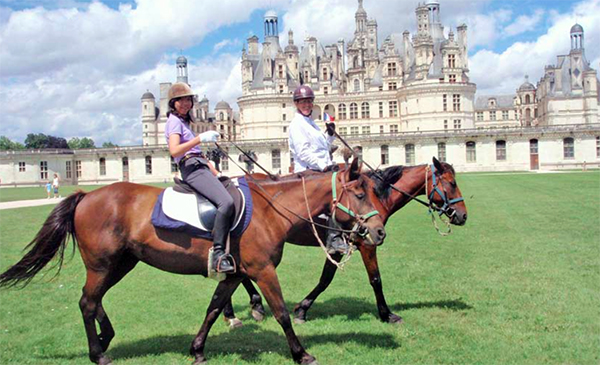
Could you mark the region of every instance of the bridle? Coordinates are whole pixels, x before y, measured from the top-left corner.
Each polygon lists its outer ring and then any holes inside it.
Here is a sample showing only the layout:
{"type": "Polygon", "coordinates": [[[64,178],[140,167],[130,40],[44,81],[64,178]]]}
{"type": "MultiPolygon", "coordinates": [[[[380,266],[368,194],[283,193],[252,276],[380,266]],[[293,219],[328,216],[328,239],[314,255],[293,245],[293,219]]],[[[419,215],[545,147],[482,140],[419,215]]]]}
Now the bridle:
{"type": "Polygon", "coordinates": [[[339,269],[343,270],[345,263],[349,261],[356,246],[350,244],[350,249],[345,258],[339,262],[333,259],[329,253],[316,230],[316,226],[323,228],[342,232],[344,237],[348,233],[348,239],[351,243],[355,242],[358,236],[368,240],[373,244],[373,240],[364,224],[368,219],[379,214],[377,209],[362,215],[358,215],[349,207],[344,206],[341,202],[342,197],[347,190],[348,183],[344,181],[344,176],[342,173],[342,191],[338,199],[336,184],[338,171],[334,171],[332,175],[332,199],[330,219],[337,223],[335,216],[338,209],[342,211],[355,219],[356,221],[353,227],[350,231],[326,226],[314,222],[310,214],[310,209],[307,196],[304,177],[302,179],[304,193],[306,206],[308,212],[309,222],[315,237],[325,254],[328,261],[334,265],[339,269]]]}
{"type": "Polygon", "coordinates": [[[433,210],[437,212],[440,217],[444,213],[448,218],[452,219],[456,212],[451,206],[451,205],[465,200],[462,196],[453,199],[449,199],[442,183],[443,179],[443,175],[441,173],[438,177],[438,172],[437,172],[434,164],[428,166],[425,173],[426,175],[425,191],[429,201],[429,212],[433,214],[433,210]],[[427,195],[427,182],[428,170],[431,170],[432,178],[432,191],[427,195]],[[436,194],[440,197],[443,203],[441,207],[434,203],[434,198],[436,194]]]}
{"type": "Polygon", "coordinates": [[[342,191],[339,198],[337,198],[336,179],[338,171],[332,173],[332,206],[331,219],[337,223],[335,216],[338,209],[356,219],[356,222],[350,233],[350,238],[352,242],[354,237],[357,235],[363,238],[367,237],[369,233],[364,224],[368,219],[376,215],[379,215],[379,210],[374,210],[362,215],[358,215],[349,207],[344,206],[340,201],[343,195],[346,191],[347,184],[343,180],[343,174],[342,177],[342,191]]]}

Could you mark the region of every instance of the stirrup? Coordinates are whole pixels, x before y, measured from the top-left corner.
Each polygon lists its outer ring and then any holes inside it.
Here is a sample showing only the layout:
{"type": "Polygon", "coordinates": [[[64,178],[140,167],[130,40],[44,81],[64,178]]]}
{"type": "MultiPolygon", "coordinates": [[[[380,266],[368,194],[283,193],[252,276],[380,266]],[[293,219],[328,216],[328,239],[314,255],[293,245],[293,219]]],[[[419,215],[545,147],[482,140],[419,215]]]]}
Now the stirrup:
{"type": "Polygon", "coordinates": [[[215,272],[222,274],[235,274],[236,272],[236,268],[235,261],[232,255],[231,255],[227,253],[223,253],[217,260],[213,268],[215,272]],[[226,260],[232,266],[232,270],[230,271],[220,271],[219,269],[223,260],[226,260]]]}

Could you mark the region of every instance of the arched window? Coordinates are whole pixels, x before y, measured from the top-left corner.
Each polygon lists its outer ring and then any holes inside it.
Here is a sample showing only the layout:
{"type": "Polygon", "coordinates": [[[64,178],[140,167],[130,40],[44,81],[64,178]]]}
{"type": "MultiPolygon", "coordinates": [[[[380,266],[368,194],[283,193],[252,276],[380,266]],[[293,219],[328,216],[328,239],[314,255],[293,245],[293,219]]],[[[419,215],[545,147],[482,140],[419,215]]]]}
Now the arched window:
{"type": "Polygon", "coordinates": [[[342,103],[343,104],[339,104],[338,108],[339,112],[339,119],[341,119],[342,120],[347,118],[346,111],[346,105],[342,103]]]}
{"type": "Polygon", "coordinates": [[[500,140],[496,141],[496,160],[499,161],[505,161],[506,159],[506,142],[503,140],[500,140]]]}
{"type": "Polygon", "coordinates": [[[466,161],[472,163],[476,162],[476,143],[472,141],[470,141],[466,143],[466,161]]]}
{"type": "Polygon", "coordinates": [[[150,156],[146,156],[145,159],[145,168],[147,176],[152,174],[152,157],[150,156]]]}
{"type": "Polygon", "coordinates": [[[355,79],[353,85],[354,86],[353,91],[356,92],[360,91],[360,81],[359,79],[355,79]]]}
{"type": "Polygon", "coordinates": [[[99,175],[101,176],[105,176],[106,174],[106,160],[103,156],[99,161],[99,175]]]}
{"type": "Polygon", "coordinates": [[[563,144],[564,158],[567,159],[573,159],[574,157],[574,139],[570,137],[563,139],[563,144]]]}
{"type": "Polygon", "coordinates": [[[525,99],[525,103],[528,104],[530,104],[531,100],[530,95],[526,95],[525,99]]]}
{"type": "Polygon", "coordinates": [[[439,142],[437,146],[438,148],[438,160],[442,162],[445,162],[446,160],[446,146],[445,142],[439,142]]]}
{"type": "Polygon", "coordinates": [[[405,160],[407,165],[414,165],[415,161],[415,148],[414,144],[406,144],[405,147],[405,160]]]}
{"type": "Polygon", "coordinates": [[[530,154],[538,154],[538,140],[536,139],[531,139],[530,142],[530,154]]]}
{"type": "Polygon", "coordinates": [[[387,145],[381,145],[380,150],[381,148],[381,154],[380,152],[381,160],[381,165],[385,165],[389,164],[389,146],[387,145]]]}
{"type": "Polygon", "coordinates": [[[350,119],[357,119],[358,117],[358,107],[356,103],[351,103],[350,106],[350,119]]]}
{"type": "Polygon", "coordinates": [[[368,102],[363,102],[361,105],[361,118],[364,119],[369,119],[370,117],[370,106],[368,102]]]}
{"type": "Polygon", "coordinates": [[[224,119],[224,114],[225,113],[221,112],[219,114],[219,120],[223,121],[224,119]]]}

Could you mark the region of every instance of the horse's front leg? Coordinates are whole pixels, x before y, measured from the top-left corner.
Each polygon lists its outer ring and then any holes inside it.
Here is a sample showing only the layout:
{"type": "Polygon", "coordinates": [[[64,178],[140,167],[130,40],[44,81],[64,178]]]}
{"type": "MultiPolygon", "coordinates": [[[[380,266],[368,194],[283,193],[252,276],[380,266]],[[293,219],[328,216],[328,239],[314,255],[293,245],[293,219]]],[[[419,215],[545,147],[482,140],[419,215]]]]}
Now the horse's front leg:
{"type": "MultiPolygon", "coordinates": [[[[338,267],[332,263],[326,258],[321,276],[317,285],[303,300],[294,307],[294,323],[304,323],[306,320],[306,313],[320,294],[328,288],[334,277],[338,267]]],[[[336,253],[332,257],[336,262],[340,262],[343,255],[336,253]]]]}
{"type": "Polygon", "coordinates": [[[376,299],[378,311],[381,321],[389,323],[401,323],[403,318],[391,312],[386,302],[382,287],[382,282],[378,266],[376,247],[372,246],[360,245],[359,248],[363,262],[367,271],[370,283],[374,291],[376,299]]]}
{"type": "Polygon", "coordinates": [[[206,361],[204,354],[205,343],[209,332],[212,326],[219,316],[224,307],[230,299],[232,294],[238,286],[242,279],[242,276],[231,275],[227,275],[227,278],[219,283],[214,293],[211,301],[207,310],[205,319],[197,335],[193,341],[190,350],[191,355],[195,358],[193,365],[197,365],[204,364],[206,361]]]}
{"type": "Polygon", "coordinates": [[[293,330],[288,310],[285,305],[277,275],[273,266],[263,268],[259,273],[249,273],[256,281],[266,300],[274,316],[282,328],[286,336],[294,361],[301,364],[317,364],[316,360],[313,356],[306,352],[293,330]]]}

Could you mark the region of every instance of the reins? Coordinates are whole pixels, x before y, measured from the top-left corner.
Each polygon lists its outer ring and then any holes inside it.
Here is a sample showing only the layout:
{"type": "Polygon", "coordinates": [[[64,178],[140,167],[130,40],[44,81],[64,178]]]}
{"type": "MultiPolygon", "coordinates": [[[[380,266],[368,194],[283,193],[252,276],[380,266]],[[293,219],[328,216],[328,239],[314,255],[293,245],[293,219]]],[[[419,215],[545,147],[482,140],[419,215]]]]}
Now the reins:
{"type": "MultiPolygon", "coordinates": [[[[272,203],[276,204],[292,215],[301,220],[305,222],[321,228],[327,229],[347,234],[352,234],[356,231],[355,227],[351,230],[345,230],[347,229],[329,227],[325,225],[315,222],[312,219],[309,214],[309,219],[305,218],[276,200],[272,195],[268,193],[248,171],[240,166],[235,161],[225,150],[221,148],[219,144],[215,142],[215,145],[222,151],[224,155],[246,174],[249,178],[260,190],[268,199],[272,203]]],[[[302,177],[302,181],[304,185],[304,177],[302,177]]],[[[335,194],[335,187],[333,191],[335,194]]],[[[240,149],[237,145],[236,148],[240,149]]],[[[270,175],[274,177],[274,175],[270,175]]]]}
{"type": "MultiPolygon", "coordinates": [[[[430,202],[426,202],[417,197],[418,192],[420,189],[415,194],[411,194],[397,187],[390,183],[387,184],[390,188],[408,197],[409,201],[414,200],[428,208],[428,212],[432,217],[433,224],[436,230],[440,235],[445,236],[449,235],[451,232],[450,221],[445,221],[440,217],[444,214],[446,214],[450,220],[455,213],[454,211],[449,217],[447,211],[450,205],[464,200],[463,197],[448,200],[444,192],[437,187],[436,181],[435,166],[433,165],[427,165],[425,172],[425,192],[430,202]],[[436,223],[433,211],[437,212],[440,219],[448,226],[448,232],[441,232],[436,223]],[[428,196],[427,192],[428,172],[431,168],[433,187],[432,191],[428,196]],[[439,207],[433,203],[433,198],[436,191],[440,196],[444,203],[442,207],[439,207]]],[[[335,136],[347,147],[354,157],[358,157],[358,155],[340,135],[335,130],[334,132],[335,136]]],[[[385,182],[379,171],[370,166],[366,161],[362,161],[371,171],[374,177],[378,178],[380,181],[385,182]]]]}

